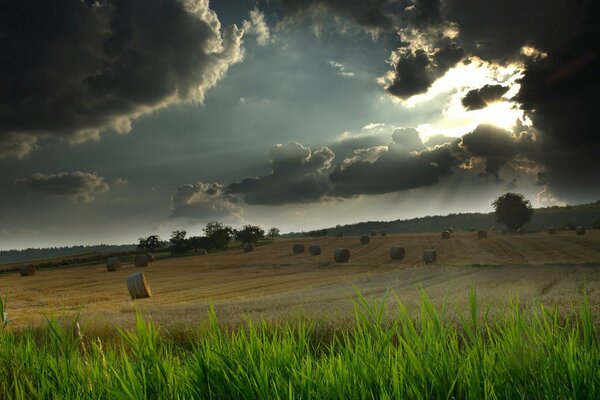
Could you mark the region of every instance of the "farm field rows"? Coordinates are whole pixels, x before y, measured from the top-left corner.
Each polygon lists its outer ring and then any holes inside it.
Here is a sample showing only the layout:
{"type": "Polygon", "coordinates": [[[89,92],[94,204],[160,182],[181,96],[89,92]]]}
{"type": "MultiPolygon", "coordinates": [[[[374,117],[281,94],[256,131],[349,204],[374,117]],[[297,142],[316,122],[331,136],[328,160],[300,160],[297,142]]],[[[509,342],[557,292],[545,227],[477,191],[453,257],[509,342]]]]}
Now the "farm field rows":
{"type": "Polygon", "coordinates": [[[442,240],[438,234],[394,234],[372,237],[368,245],[360,245],[358,237],[277,240],[274,244],[258,247],[251,253],[235,250],[207,255],[158,260],[144,268],[136,268],[131,264],[124,264],[122,270],[108,273],[104,264],[40,270],[33,277],[20,277],[18,273],[0,275],[0,294],[8,294],[8,310],[17,327],[45,321],[45,316],[79,315],[83,323],[101,322],[131,325],[137,309],[164,325],[184,325],[205,320],[209,304],[214,304],[221,322],[234,325],[250,318],[272,319],[307,316],[317,318],[327,316],[329,320],[353,318],[354,286],[369,298],[380,298],[388,294],[390,304],[394,304],[396,295],[410,311],[421,303],[420,288],[424,289],[434,304],[467,305],[469,289],[475,285],[481,307],[499,310],[517,295],[521,304],[539,301],[568,310],[586,293],[595,316],[600,315],[600,231],[589,231],[585,236],[577,236],[572,232],[559,232],[556,236],[543,233],[519,235],[490,234],[489,239],[477,239],[473,233],[455,233],[449,240],[442,240]],[[133,302],[130,298],[125,283],[126,276],[139,271],[144,272],[153,290],[153,297],[133,302]],[[321,244],[322,255],[292,254],[292,244],[321,244]],[[336,247],[347,247],[351,253],[351,262],[341,264],[334,261],[332,255],[336,247]],[[424,265],[420,257],[425,248],[436,248],[439,260],[434,265],[424,265]],[[400,261],[390,260],[389,251],[393,243],[406,247],[406,256],[400,261]]]}

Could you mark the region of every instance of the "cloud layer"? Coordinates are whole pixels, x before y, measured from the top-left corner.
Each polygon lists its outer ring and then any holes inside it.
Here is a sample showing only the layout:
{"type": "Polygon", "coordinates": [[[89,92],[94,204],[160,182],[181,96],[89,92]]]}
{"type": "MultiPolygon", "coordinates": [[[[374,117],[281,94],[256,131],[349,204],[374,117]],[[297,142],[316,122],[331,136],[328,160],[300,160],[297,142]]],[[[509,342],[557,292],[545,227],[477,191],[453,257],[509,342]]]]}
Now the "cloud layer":
{"type": "Polygon", "coordinates": [[[65,196],[70,198],[75,201],[87,203],[93,201],[98,194],[108,192],[110,188],[104,177],[98,175],[94,173],[76,171],[72,172],[63,172],[52,174],[35,173],[27,178],[18,179],[14,182],[18,185],[25,186],[36,192],[53,196],[65,196]]]}
{"type": "Polygon", "coordinates": [[[222,31],[217,15],[209,9],[208,0],[173,1],[169,0],[92,1],[68,0],[57,2],[37,0],[14,1],[0,4],[0,127],[0,157],[22,157],[31,151],[41,140],[59,137],[75,142],[98,138],[101,131],[109,128],[121,133],[131,129],[131,121],[140,115],[178,101],[203,101],[207,89],[215,85],[231,64],[242,59],[241,32],[234,26],[222,31]]]}

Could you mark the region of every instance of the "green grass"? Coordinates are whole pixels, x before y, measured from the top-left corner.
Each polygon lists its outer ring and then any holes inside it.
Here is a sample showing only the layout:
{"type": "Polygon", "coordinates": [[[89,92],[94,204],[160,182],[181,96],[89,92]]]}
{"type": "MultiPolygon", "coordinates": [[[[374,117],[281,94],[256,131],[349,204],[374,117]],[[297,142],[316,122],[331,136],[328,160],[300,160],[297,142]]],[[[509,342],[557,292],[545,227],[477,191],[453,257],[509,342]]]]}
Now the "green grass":
{"type": "Polygon", "coordinates": [[[357,293],[356,317],[353,326],[328,336],[319,334],[312,323],[306,322],[276,326],[266,323],[249,324],[246,328],[228,332],[220,327],[213,309],[210,319],[210,328],[197,336],[188,347],[179,346],[166,338],[154,324],[138,315],[134,329],[120,331],[120,341],[107,345],[74,328],[49,320],[42,332],[32,330],[16,332],[5,329],[0,334],[0,398],[31,399],[177,399],[200,398],[229,399],[600,399],[600,343],[587,300],[581,306],[575,316],[560,317],[557,310],[538,309],[525,312],[517,304],[503,317],[490,320],[480,314],[474,290],[467,310],[460,313],[458,320],[450,319],[446,308],[435,308],[423,294],[419,316],[410,316],[400,303],[400,311],[391,319],[384,302],[373,304],[357,293]]]}

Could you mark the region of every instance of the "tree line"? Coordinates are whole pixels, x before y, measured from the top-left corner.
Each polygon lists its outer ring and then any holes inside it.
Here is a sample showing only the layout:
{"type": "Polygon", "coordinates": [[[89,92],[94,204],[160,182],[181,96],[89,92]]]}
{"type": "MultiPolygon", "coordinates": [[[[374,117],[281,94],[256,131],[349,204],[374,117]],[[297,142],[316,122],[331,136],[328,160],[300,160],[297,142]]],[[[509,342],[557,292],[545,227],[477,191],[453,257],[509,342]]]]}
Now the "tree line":
{"type": "Polygon", "coordinates": [[[218,221],[210,221],[203,229],[204,236],[187,236],[187,231],[183,230],[176,230],[172,232],[169,241],[162,241],[158,235],[153,235],[139,238],[137,248],[138,252],[154,252],[160,249],[167,249],[173,254],[180,254],[192,251],[197,252],[203,250],[226,250],[231,242],[234,240],[244,243],[255,243],[262,239],[269,238],[273,239],[280,235],[280,230],[275,227],[270,228],[267,232],[259,226],[248,224],[239,229],[232,228],[218,221]]]}

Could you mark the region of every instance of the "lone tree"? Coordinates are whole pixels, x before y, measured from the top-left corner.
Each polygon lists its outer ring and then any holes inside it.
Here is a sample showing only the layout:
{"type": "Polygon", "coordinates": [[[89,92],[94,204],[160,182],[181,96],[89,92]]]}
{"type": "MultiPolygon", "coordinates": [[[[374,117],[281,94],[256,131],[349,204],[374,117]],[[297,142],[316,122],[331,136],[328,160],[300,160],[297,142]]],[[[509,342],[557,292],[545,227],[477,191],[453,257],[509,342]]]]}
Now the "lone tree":
{"type": "Polygon", "coordinates": [[[158,235],[152,235],[145,238],[139,238],[138,240],[138,244],[137,248],[138,252],[148,251],[152,253],[156,249],[160,248],[162,244],[158,235]]]}
{"type": "Polygon", "coordinates": [[[504,223],[510,230],[516,230],[518,229],[530,221],[533,214],[533,209],[529,200],[526,200],[522,194],[508,192],[503,195],[498,197],[492,204],[495,210],[495,214],[497,222],[504,223]]]}

